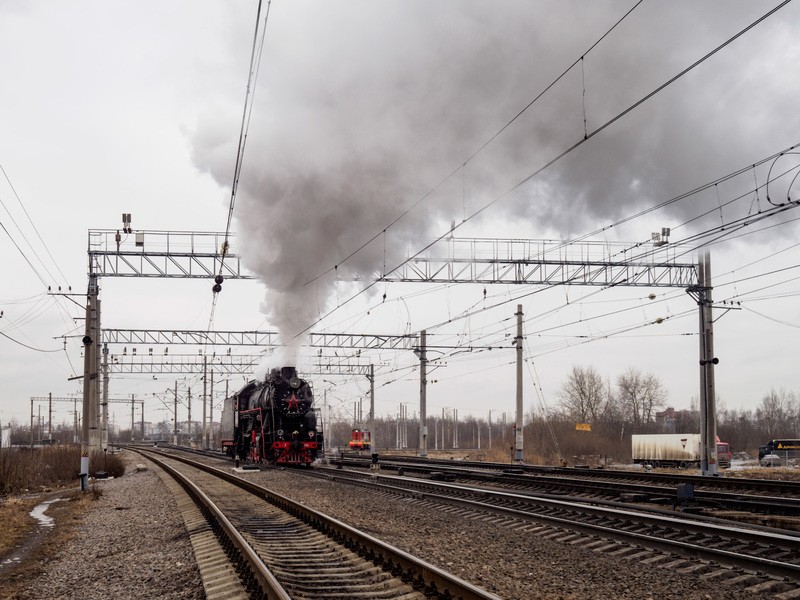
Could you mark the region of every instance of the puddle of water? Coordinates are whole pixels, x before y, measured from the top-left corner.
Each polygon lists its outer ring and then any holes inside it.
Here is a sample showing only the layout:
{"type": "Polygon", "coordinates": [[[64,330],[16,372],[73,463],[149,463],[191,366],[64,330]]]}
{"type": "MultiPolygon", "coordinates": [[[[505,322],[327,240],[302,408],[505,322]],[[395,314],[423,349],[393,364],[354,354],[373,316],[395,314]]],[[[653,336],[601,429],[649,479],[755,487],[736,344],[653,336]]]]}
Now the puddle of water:
{"type": "Polygon", "coordinates": [[[63,500],[61,497],[41,503],[37,506],[28,514],[39,521],[39,526],[48,527],[54,527],[54,519],[44,514],[51,504],[63,500]]]}
{"type": "Polygon", "coordinates": [[[0,575],[5,570],[11,568],[20,563],[37,547],[43,542],[49,528],[52,528],[55,524],[54,519],[44,514],[47,509],[55,502],[65,500],[61,498],[45,501],[37,506],[28,514],[39,521],[39,526],[34,529],[17,547],[13,549],[10,555],[5,557],[0,560],[0,575]]]}

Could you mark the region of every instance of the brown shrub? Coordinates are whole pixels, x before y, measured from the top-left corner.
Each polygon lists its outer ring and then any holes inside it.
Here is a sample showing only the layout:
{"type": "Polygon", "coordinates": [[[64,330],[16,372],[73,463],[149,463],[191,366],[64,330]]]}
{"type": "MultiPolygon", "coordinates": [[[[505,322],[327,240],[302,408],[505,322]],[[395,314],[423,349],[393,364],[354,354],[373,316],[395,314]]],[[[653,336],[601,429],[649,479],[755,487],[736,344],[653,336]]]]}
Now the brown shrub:
{"type": "MultiPolygon", "coordinates": [[[[0,449],[0,495],[18,493],[25,490],[36,490],[78,482],[80,471],[80,448],[77,444],[51,446],[42,448],[12,448],[0,449]]],[[[118,477],[124,475],[124,464],[118,455],[95,452],[90,461],[90,476],[94,476],[97,471],[105,471],[109,476],[118,477]]]]}
{"type": "Polygon", "coordinates": [[[91,454],[90,461],[90,476],[94,477],[98,471],[103,471],[110,477],[121,477],[125,471],[125,464],[118,455],[107,452],[98,451],[91,454]]]}
{"type": "Polygon", "coordinates": [[[25,470],[20,457],[22,453],[19,449],[13,448],[0,449],[0,495],[9,494],[24,487],[25,477],[25,470]]]}

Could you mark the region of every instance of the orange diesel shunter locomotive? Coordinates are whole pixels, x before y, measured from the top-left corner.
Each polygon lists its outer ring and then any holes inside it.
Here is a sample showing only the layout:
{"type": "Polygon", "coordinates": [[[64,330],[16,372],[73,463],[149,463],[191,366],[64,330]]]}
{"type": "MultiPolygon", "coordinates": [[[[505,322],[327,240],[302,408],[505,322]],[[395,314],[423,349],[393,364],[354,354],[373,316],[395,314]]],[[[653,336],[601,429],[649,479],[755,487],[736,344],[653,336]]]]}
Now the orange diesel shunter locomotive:
{"type": "Polygon", "coordinates": [[[369,430],[352,429],[351,439],[348,444],[350,449],[355,450],[369,450],[371,447],[371,434],[369,430]]]}
{"type": "Polygon", "coordinates": [[[309,465],[323,452],[323,433],[317,429],[317,421],[313,403],[313,393],[310,383],[298,377],[294,366],[271,370],[264,381],[251,381],[235,394],[225,406],[232,412],[232,435],[223,441],[223,447],[230,456],[243,460],[285,465],[309,465]]]}

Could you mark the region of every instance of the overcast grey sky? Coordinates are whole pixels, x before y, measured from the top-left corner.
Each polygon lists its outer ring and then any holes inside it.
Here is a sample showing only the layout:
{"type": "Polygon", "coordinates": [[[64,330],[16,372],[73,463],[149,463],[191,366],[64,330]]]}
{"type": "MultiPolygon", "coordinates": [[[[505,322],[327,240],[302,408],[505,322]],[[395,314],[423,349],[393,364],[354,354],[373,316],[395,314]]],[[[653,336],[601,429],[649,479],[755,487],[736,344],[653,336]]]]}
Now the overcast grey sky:
{"type": "MultiPolygon", "coordinates": [[[[318,323],[319,319],[365,286],[343,280],[394,264],[459,222],[459,237],[569,239],[591,233],[768,157],[799,142],[800,7],[793,1],[669,86],[605,128],[608,122],[779,4],[775,2],[643,2],[599,44],[587,52],[636,2],[311,2],[276,0],[271,6],[234,216],[235,249],[264,284],[228,281],[219,297],[214,326],[219,329],[279,329],[287,339],[310,325],[316,331],[395,334],[425,329],[442,344],[510,346],[517,302],[526,314],[526,407],[557,406],[556,393],[572,365],[592,366],[612,381],[630,366],[661,376],[673,406],[685,409],[699,393],[695,304],[683,290],[557,287],[535,293],[526,286],[488,286],[443,286],[380,284],[318,323]],[[508,126],[503,127],[583,55],[582,60],[508,126]],[[305,282],[339,265],[340,282],[327,275],[308,286],[305,282]],[[547,169],[538,170],[586,136],[587,140],[547,169]],[[347,262],[342,260],[376,234],[377,239],[347,262]],[[423,198],[408,214],[380,235],[403,212],[423,198]],[[496,309],[460,315],[505,301],[496,309]]],[[[134,230],[221,231],[225,228],[257,6],[257,2],[155,1],[0,2],[0,162],[10,182],[0,176],[0,242],[8,281],[0,295],[1,420],[27,421],[29,397],[78,393],[79,385],[66,379],[82,372],[80,307],[45,294],[47,285],[86,292],[87,230],[119,228],[121,212],[132,212],[134,230]]],[[[800,392],[795,349],[800,310],[797,300],[798,215],[791,211],[720,238],[711,248],[716,300],[741,300],[741,309],[727,313],[716,322],[717,387],[724,407],[752,409],[771,388],[800,392]]],[[[764,189],[770,162],[691,197],[593,236],[598,241],[640,243],[665,226],[676,242],[755,214],[784,199],[799,162],[794,154],[775,162],[773,173],[790,172],[764,189]]],[[[102,280],[103,324],[109,328],[205,329],[211,312],[211,282],[123,280],[102,280]]],[[[430,376],[429,414],[456,407],[462,415],[514,411],[513,350],[460,352],[430,376]]],[[[399,402],[418,403],[414,354],[407,350],[359,357],[378,364],[377,414],[395,413],[399,402]]],[[[166,417],[153,395],[174,384],[174,375],[113,377],[111,396],[148,395],[147,420],[166,417]]],[[[368,388],[366,379],[317,377],[340,415],[368,388]]],[[[302,370],[315,352],[301,349],[297,361],[302,370]]],[[[180,382],[201,389],[197,376],[180,382]]]]}

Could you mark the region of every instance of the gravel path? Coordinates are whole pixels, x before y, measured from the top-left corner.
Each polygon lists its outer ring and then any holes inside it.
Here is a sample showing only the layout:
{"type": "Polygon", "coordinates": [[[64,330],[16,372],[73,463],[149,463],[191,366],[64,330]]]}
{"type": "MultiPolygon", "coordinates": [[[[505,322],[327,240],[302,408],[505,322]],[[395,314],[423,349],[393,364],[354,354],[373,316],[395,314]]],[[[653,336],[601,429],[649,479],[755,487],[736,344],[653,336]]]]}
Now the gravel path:
{"type": "MultiPolygon", "coordinates": [[[[450,515],[433,507],[424,512],[408,500],[326,480],[306,477],[291,471],[273,470],[245,475],[277,492],[309,505],[428,561],[509,600],[590,600],[594,599],[677,600],[757,600],[760,596],[661,568],[647,566],[545,538],[534,533],[450,515]]],[[[37,599],[41,598],[126,599],[197,599],[205,597],[186,531],[173,500],[153,468],[137,473],[132,466],[145,460],[127,451],[123,455],[129,467],[125,477],[100,483],[103,495],[79,520],[80,534],[68,539],[49,555],[43,567],[45,572],[28,581],[17,596],[3,596],[0,583],[0,598],[37,599]]]]}
{"type": "Polygon", "coordinates": [[[102,494],[89,510],[72,523],[57,522],[55,535],[63,541],[41,563],[42,572],[26,580],[9,595],[0,587],[0,597],[28,600],[81,598],[85,600],[166,599],[200,599],[205,598],[201,581],[184,523],[176,511],[176,503],[152,468],[138,473],[133,466],[145,460],[125,451],[126,473],[122,478],[97,482],[102,494]],[[69,531],[74,524],[78,529],[75,536],[69,531]]]}

